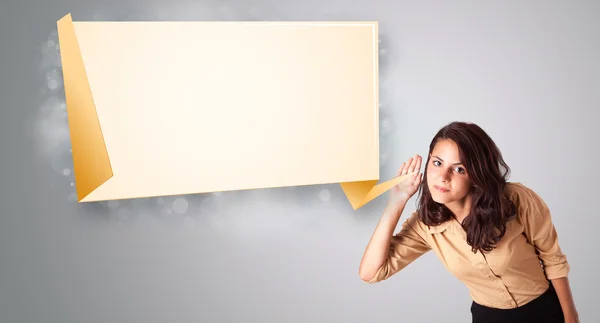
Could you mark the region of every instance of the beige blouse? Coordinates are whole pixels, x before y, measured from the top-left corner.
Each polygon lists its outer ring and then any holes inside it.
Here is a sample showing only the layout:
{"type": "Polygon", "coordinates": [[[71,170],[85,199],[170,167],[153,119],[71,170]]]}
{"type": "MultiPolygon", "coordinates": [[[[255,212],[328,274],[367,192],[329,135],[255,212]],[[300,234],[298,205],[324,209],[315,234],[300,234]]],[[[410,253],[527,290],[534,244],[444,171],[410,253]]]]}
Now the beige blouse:
{"type": "Polygon", "coordinates": [[[374,283],[387,279],[398,272],[428,251],[433,250],[448,270],[467,286],[474,302],[485,306],[506,309],[522,306],[545,292],[549,285],[548,280],[567,276],[570,268],[565,255],[561,252],[556,231],[551,220],[551,214],[546,204],[535,192],[522,184],[509,182],[506,188],[512,200],[517,207],[517,217],[508,223],[506,234],[492,251],[483,255],[478,251],[475,255],[466,241],[466,233],[457,220],[448,221],[436,227],[429,227],[420,222],[416,211],[403,223],[400,231],[392,237],[387,260],[372,280],[365,283],[374,283]]]}

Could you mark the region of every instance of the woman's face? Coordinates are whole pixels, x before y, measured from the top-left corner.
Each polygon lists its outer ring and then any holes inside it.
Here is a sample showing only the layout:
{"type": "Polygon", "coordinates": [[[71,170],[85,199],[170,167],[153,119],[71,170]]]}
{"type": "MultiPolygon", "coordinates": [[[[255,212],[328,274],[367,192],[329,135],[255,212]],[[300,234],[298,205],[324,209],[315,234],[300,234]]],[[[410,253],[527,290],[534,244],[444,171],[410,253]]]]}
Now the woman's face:
{"type": "Polygon", "coordinates": [[[458,147],[454,141],[446,139],[438,141],[429,157],[429,162],[427,166],[427,184],[433,200],[438,203],[446,205],[450,203],[463,200],[469,192],[471,187],[471,182],[466,169],[459,156],[458,147]]]}

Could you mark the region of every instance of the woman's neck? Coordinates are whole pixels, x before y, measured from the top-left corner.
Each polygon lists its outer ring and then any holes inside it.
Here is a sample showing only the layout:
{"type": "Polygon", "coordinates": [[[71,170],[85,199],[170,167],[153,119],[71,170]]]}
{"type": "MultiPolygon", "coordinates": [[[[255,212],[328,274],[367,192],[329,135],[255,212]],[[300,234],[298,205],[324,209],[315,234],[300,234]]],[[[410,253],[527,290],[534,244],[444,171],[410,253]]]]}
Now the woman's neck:
{"type": "Polygon", "coordinates": [[[463,220],[467,217],[470,211],[471,207],[471,200],[472,202],[471,193],[466,196],[461,200],[455,201],[451,203],[445,205],[452,213],[455,218],[458,222],[462,224],[463,220]]]}

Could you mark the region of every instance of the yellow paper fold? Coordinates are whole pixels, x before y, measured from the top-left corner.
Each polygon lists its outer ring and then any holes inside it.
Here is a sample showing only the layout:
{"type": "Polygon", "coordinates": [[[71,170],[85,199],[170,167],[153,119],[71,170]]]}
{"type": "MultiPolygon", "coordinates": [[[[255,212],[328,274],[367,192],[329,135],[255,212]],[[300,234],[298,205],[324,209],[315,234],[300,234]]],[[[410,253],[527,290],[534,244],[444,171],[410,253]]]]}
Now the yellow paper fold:
{"type": "Polygon", "coordinates": [[[409,174],[398,176],[388,181],[378,184],[377,185],[377,180],[370,181],[348,182],[340,184],[350,203],[355,210],[363,206],[369,202],[408,178],[415,173],[409,173],[409,174]]]}
{"type": "Polygon", "coordinates": [[[74,174],[77,194],[80,200],[89,194],[113,176],[109,158],[106,149],[102,132],[99,123],[93,98],[87,78],[83,61],[81,55],[70,13],[58,22],[58,34],[64,83],[66,106],[68,116],[74,168],[74,174]]]}

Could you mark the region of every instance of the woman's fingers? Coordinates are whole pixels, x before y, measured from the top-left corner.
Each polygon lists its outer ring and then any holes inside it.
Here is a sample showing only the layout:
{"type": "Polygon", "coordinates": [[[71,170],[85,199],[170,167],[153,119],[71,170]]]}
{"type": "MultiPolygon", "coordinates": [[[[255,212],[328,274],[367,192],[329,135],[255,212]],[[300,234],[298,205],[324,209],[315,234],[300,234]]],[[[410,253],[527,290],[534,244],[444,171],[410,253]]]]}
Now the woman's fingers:
{"type": "Polygon", "coordinates": [[[402,173],[404,167],[406,163],[403,163],[398,170],[397,174],[398,176],[403,174],[402,173]]]}
{"type": "Polygon", "coordinates": [[[421,168],[422,159],[420,155],[416,154],[412,157],[410,157],[407,161],[402,164],[398,170],[397,175],[398,176],[405,175],[420,170],[421,168]]]}
{"type": "Polygon", "coordinates": [[[415,154],[415,156],[413,157],[411,157],[411,162],[409,167],[409,171],[407,172],[414,172],[415,167],[417,159],[415,154]]]}
{"type": "Polygon", "coordinates": [[[416,179],[415,180],[414,184],[418,187],[421,183],[423,175],[423,173],[418,173],[418,175],[416,179]]]}
{"type": "Polygon", "coordinates": [[[405,170],[405,174],[411,173],[414,169],[414,165],[413,167],[415,161],[414,157],[410,157],[408,162],[407,163],[405,170]]]}
{"type": "Polygon", "coordinates": [[[409,167],[411,162],[411,159],[407,160],[409,161],[403,163],[401,170],[400,175],[406,175],[408,172],[409,167]]]}
{"type": "Polygon", "coordinates": [[[412,158],[412,161],[410,167],[410,172],[414,172],[416,170],[420,170],[421,158],[418,154],[414,154],[416,155],[412,158]]]}

